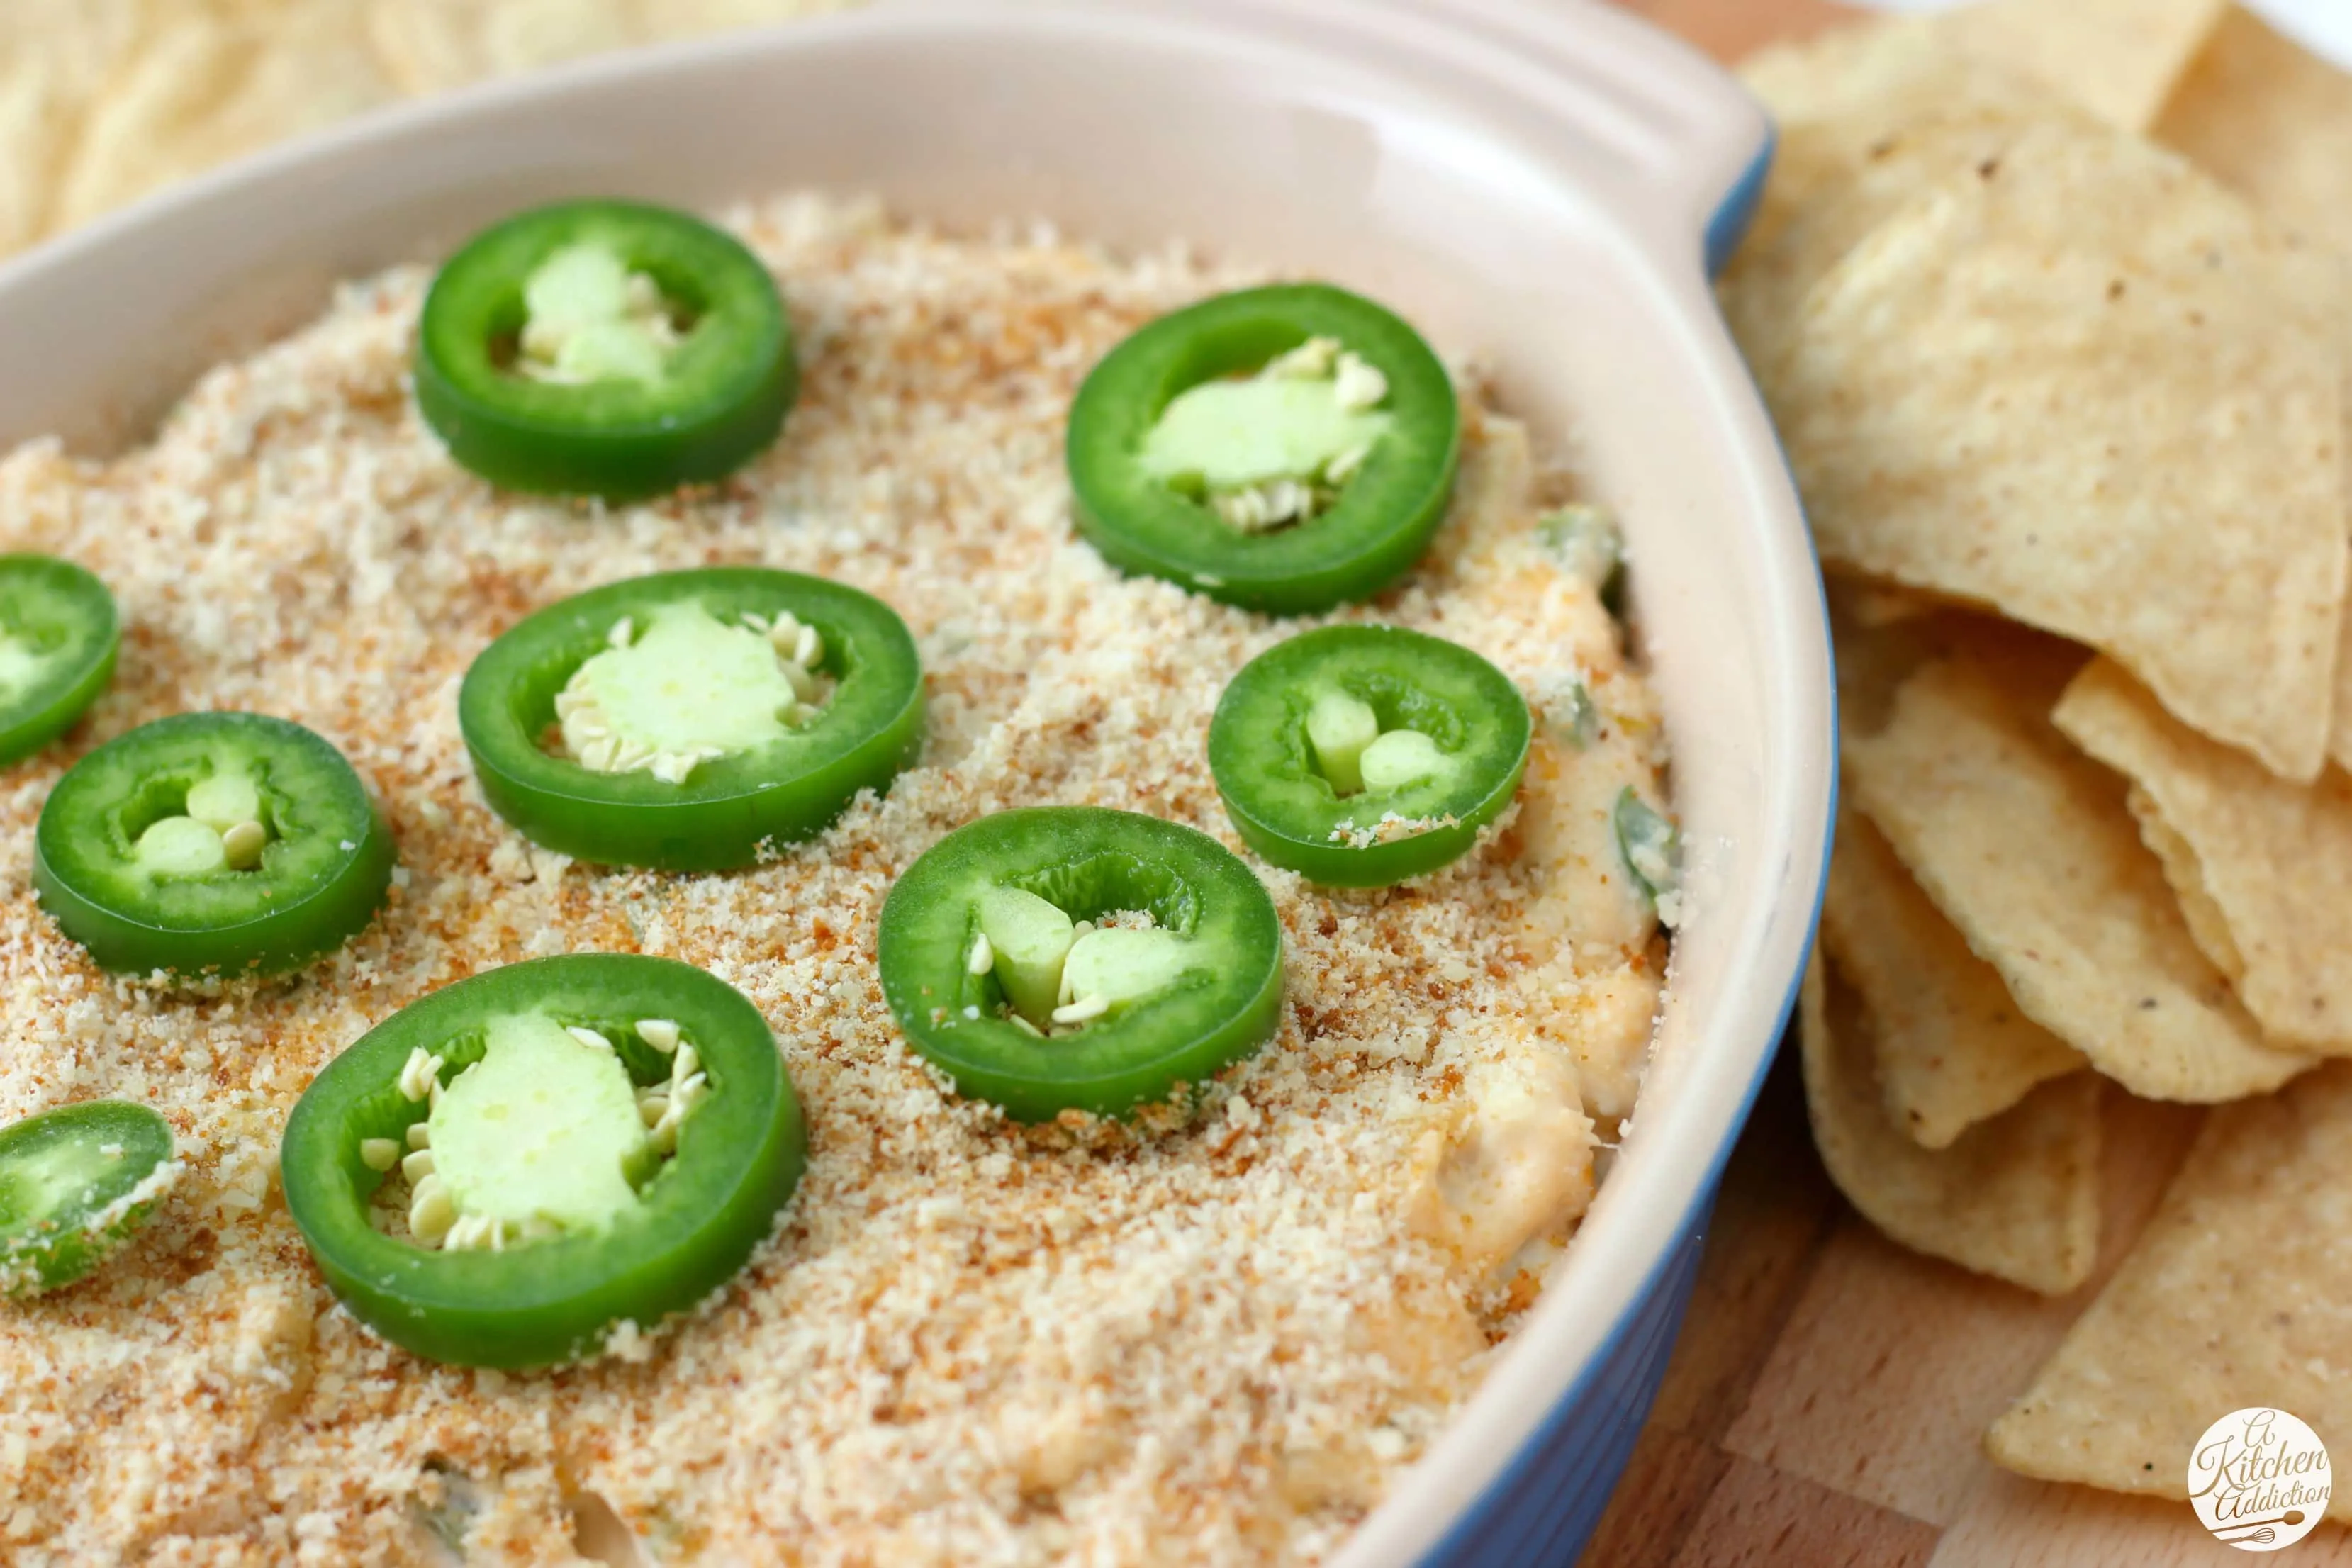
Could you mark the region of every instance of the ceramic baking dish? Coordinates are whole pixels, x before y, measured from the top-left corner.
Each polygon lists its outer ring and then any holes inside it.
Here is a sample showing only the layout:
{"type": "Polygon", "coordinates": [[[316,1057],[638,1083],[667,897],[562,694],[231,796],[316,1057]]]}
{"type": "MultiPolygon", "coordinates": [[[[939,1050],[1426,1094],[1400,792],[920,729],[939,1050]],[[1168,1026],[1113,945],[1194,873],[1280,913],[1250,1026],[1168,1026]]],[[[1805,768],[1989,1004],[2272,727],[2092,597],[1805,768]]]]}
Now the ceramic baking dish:
{"type": "Polygon", "coordinates": [[[1480,1394],[1339,1555],[1345,1566],[1570,1562],[1622,1468],[1681,1317],[1719,1171],[1781,1030],[1815,915],[1834,787],[1832,682],[1818,578],[1771,429],[1711,302],[1706,274],[1739,234],[1769,152],[1766,117],[1727,77],[1658,32],[1585,0],[887,0],[865,12],[593,63],[381,114],[194,182],[0,268],[0,442],[56,431],[87,450],[134,439],[201,367],[301,321],[338,279],[421,256],[526,202],[610,192],[695,205],[805,184],[866,191],[951,226],[1044,216],[1071,233],[1143,247],[1177,237],[1361,289],[1402,308],[1441,346],[1492,366],[1501,399],[1550,441],[1566,441],[1630,533],[1636,619],[1671,725],[1675,792],[1690,842],[1691,907],[1640,1109],[1583,1229],[1480,1394]]]}

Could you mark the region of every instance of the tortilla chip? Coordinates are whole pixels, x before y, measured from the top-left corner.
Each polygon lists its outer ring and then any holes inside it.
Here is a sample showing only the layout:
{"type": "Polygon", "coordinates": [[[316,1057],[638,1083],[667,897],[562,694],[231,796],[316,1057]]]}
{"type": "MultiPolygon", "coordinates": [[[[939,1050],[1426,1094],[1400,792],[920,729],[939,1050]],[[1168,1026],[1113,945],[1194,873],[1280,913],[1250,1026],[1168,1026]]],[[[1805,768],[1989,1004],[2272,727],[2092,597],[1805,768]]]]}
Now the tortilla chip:
{"type": "Polygon", "coordinates": [[[667,0],[633,5],[630,0],[370,0],[366,24],[384,69],[404,93],[430,93],[637,44],[670,40],[846,8],[859,0],[667,0]]]}
{"type": "Polygon", "coordinates": [[[1930,17],[1929,27],[1937,38],[2031,78],[2120,130],[2140,133],[2149,127],[2229,7],[2225,0],[1980,0],[1930,17]]]}
{"type": "Polygon", "coordinates": [[[2136,783],[2126,791],[2126,805],[2139,829],[2144,843],[2156,855],[2172,889],[2193,940],[2221,973],[2235,985],[2244,973],[2244,962],[2228,929],[2228,921],[2205,884],[2202,867],[2193,847],[2164,820],[2153,799],[2136,783]]]}
{"type": "Polygon", "coordinates": [[[2056,702],[2075,673],[2093,655],[2076,644],[1912,591],[1832,574],[1824,579],[1838,676],[1841,728],[1844,733],[1871,733],[1885,726],[1902,684],[1925,664],[1957,659],[1984,670],[2001,684],[2020,708],[2044,710],[2056,702]]]}
{"type": "Polygon", "coordinates": [[[19,248],[41,237],[53,227],[58,186],[84,121],[104,84],[131,48],[142,20],[133,0],[14,0],[0,10],[0,253],[19,248]]]}
{"type": "Polygon", "coordinates": [[[171,7],[142,29],[88,117],[60,177],[52,224],[70,227],[160,186],[391,99],[392,93],[367,46],[356,10],[338,0],[275,0],[238,10],[171,7]]]}
{"type": "Polygon", "coordinates": [[[2193,931],[2200,921],[2218,921],[2222,930],[2199,942],[2234,982],[2246,1007],[2270,1039],[2339,1056],[2352,1050],[2352,777],[2333,769],[2313,786],[2296,786],[2181,725],[2112,664],[2100,660],[2077,677],[2053,715],[2056,724],[2089,754],[2130,777],[2147,805],[2142,828],[2166,866],[2193,931]]]}
{"type": "Polygon", "coordinates": [[[382,67],[404,93],[435,92],[626,46],[638,40],[625,0],[371,0],[365,22],[382,67]]]}
{"type": "Polygon", "coordinates": [[[2155,123],[2153,134],[2293,227],[2352,256],[2352,76],[2306,51],[2242,8],[2233,6],[2213,32],[2155,123]]]}
{"type": "Polygon", "coordinates": [[[647,41],[680,38],[848,9],[863,4],[866,0],[656,0],[646,6],[645,21],[647,41]]]}
{"type": "Polygon", "coordinates": [[[2001,70],[1957,59],[1916,24],[1899,21],[1837,30],[1809,44],[1764,52],[1743,67],[1743,75],[1776,111],[1781,131],[1766,191],[1747,237],[1717,285],[1727,325],[1760,379],[1768,380],[1791,343],[1806,293],[1850,248],[1910,200],[1921,184],[1997,155],[2039,120],[2064,110],[2045,92],[2001,70]]]}
{"type": "Polygon", "coordinates": [[[1822,942],[1867,1010],[1884,1111],[1890,1124],[1927,1149],[1946,1149],[1967,1129],[2010,1108],[2040,1083],[2084,1068],[2083,1056],[2021,1015],[1996,971],[1970,952],[1964,940],[1916,887],[1877,830],[1851,813],[1840,825],[1822,914],[1822,942]]]}
{"type": "Polygon", "coordinates": [[[1918,92],[1934,92],[1949,54],[1916,18],[1890,17],[1853,22],[1797,41],[1774,44],[1748,56],[1737,67],[1741,79],[1768,108],[1784,131],[1794,124],[1842,118],[1887,101],[1901,101],[1918,92]]]}
{"type": "Polygon", "coordinates": [[[2170,155],[2103,131],[2045,123],[2024,134],[2000,158],[1937,183],[1849,253],[1812,290],[1793,351],[1767,386],[1823,557],[1841,566],[1999,607],[2006,616],[2109,651],[2196,729],[2253,752],[2281,774],[2309,780],[2324,761],[2347,566],[2343,481],[2342,271],[2334,260],[2289,242],[2238,200],[2170,155]]]}
{"type": "Polygon", "coordinates": [[[1862,1215],[1899,1244],[2046,1294],[2061,1294],[2086,1279],[2095,1258],[2098,1214],[2099,1132],[2096,1079],[2081,1073],[2042,1086],[2007,1111],[1966,1131],[1947,1150],[1923,1150],[1889,1123],[1870,1073],[1870,1020],[1859,999],[1817,954],[1806,974],[1801,997],[1802,1061],[1811,1121],[1824,1168],[1862,1215]]]}
{"type": "MultiPolygon", "coordinates": [[[[2299,1415],[2340,1453],[2352,1442],[2352,1064],[2334,1064],[2305,1077],[2277,1095],[2215,1110],[2146,1232],[2024,1394],[1990,1429],[1985,1446],[1994,1461],[2029,1476],[2183,1499],[2189,1448],[2210,1424],[2235,1409],[2273,1405],[2299,1415]]],[[[2328,1515],[2352,1521],[2352,1494],[2337,1488],[2328,1515]]]]}
{"type": "Polygon", "coordinates": [[[2272,1047],[2192,940],[2157,861],[2141,844],[2124,806],[2121,780],[2073,751],[2036,711],[2015,706],[2011,683],[1950,661],[1926,666],[1898,691],[1891,721],[1880,734],[1848,737],[1845,763],[1853,802],[1880,828],[1924,891],[2001,976],[2023,1013],[2082,1052],[2095,1068],[2147,1099],[2219,1101],[2267,1090],[2310,1065],[2309,1058],[2272,1047]]]}

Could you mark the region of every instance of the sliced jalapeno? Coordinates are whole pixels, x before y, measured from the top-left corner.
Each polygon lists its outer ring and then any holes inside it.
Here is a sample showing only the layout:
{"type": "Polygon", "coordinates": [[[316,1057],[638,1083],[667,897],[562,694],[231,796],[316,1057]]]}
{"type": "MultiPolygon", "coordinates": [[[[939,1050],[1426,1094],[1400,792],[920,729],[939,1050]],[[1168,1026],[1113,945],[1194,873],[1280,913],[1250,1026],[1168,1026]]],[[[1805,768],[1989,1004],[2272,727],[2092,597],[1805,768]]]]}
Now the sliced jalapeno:
{"type": "Polygon", "coordinates": [[[636,203],[582,200],[528,210],[478,235],[440,268],[423,308],[415,364],[418,409],[459,463],[494,483],[518,489],[629,498],[727,475],[773,440],[796,390],[796,374],[789,321],[774,281],[756,257],[734,237],[686,214],[636,203]]]}
{"type": "Polygon", "coordinates": [[[1283,977],[1282,933],[1271,899],[1246,866],[1205,834],[1149,816],[1091,807],[1061,806],[1009,811],[956,829],[917,860],[891,889],[878,931],[878,969],[887,1005],[914,1049],[950,1075],[961,1093],[995,1102],[1016,1120],[1039,1122],[1071,1109],[1108,1116],[1168,1099],[1178,1084],[1197,1084],[1255,1051],[1278,1026],[1283,977]]]}
{"type": "Polygon", "coordinates": [[[1410,570],[1444,519],[1454,484],[1461,435],[1457,399],[1444,366],[1412,327],[1376,303],[1327,284],[1291,284],[1226,293],[1160,319],[1118,344],[1088,375],[1072,405],[1066,450],[1079,528],[1108,561],[1127,571],[1161,576],[1229,603],[1281,614],[1307,614],[1370,596],[1410,570]]]}
{"type": "Polygon", "coordinates": [[[16,761],[41,748],[69,727],[105,689],[114,668],[119,639],[117,612],[111,596],[98,578],[73,563],[30,553],[0,555],[0,763],[16,761]]]}
{"type": "Polygon", "coordinates": [[[73,1282],[91,1271],[136,1228],[180,1174],[172,1129],[155,1111],[129,1102],[102,1100],[67,1106],[31,1117],[0,1131],[0,1296],[32,1295],[73,1282]]]}
{"type": "Polygon", "coordinates": [[[105,968],[142,973],[278,973],[335,948],[365,927],[384,897],[395,859],[392,839],[359,778],[334,746],[300,725],[261,714],[214,712],[172,716],[119,736],[80,759],[52,789],[37,826],[32,881],[44,909],[105,968]]]}
{"type": "Polygon", "coordinates": [[[802,840],[824,829],[862,789],[882,790],[919,755],[922,735],[922,678],[913,637],[894,611],[866,594],[821,578],[742,566],[656,574],[606,585],[536,612],[496,640],[468,668],[458,700],[461,729],[488,804],[534,842],[591,862],[688,870],[724,869],[753,863],[761,843],[802,840]]]}
{"type": "Polygon", "coordinates": [[[1249,662],[1228,685],[1212,719],[1207,745],[1208,761],[1231,819],[1244,840],[1265,859],[1331,886],[1380,887],[1438,868],[1461,856],[1511,801],[1526,764],[1532,727],[1527,702],[1507,677],[1472,651],[1441,638],[1397,628],[1343,625],[1291,637],[1249,662]]]}
{"type": "Polygon", "coordinates": [[[355,1314],[394,1342],[436,1362],[510,1368],[559,1364],[596,1352],[623,1322],[648,1329],[726,1284],[769,1235],[804,1164],[805,1124],[773,1037],[758,1009],[731,987],[691,965],[645,956],[583,953],[506,965],[443,988],[381,1023],[327,1066],[296,1104],[280,1145],[288,1207],[332,1290],[355,1314]]]}

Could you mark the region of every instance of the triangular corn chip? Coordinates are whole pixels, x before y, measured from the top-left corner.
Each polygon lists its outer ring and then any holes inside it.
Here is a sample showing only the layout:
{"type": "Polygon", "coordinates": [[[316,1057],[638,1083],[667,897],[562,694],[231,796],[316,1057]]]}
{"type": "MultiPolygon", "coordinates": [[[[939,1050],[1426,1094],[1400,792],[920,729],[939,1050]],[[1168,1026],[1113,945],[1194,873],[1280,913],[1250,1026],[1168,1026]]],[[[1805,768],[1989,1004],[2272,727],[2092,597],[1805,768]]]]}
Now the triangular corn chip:
{"type": "Polygon", "coordinates": [[[2000,974],[2024,1013],[2082,1052],[2097,1069],[2147,1098],[2195,1101],[2230,1100],[2270,1089],[2310,1065],[2308,1058],[2272,1047],[2191,938],[2157,861],[2142,844],[2124,805],[2122,781],[2073,751],[2037,711],[2017,707],[2006,683],[1956,663],[1930,663],[1898,691],[1890,721],[1880,733],[1848,738],[1845,764],[1854,803],[1882,831],[1925,892],[2000,974]]]}
{"type": "Polygon", "coordinates": [[[1814,288],[1795,342],[1768,387],[1824,558],[1836,564],[1996,607],[2011,617],[2102,648],[2127,666],[2181,719],[2298,780],[2316,775],[2326,744],[2347,562],[2342,464],[2342,272],[2332,260],[2291,245],[2240,201],[2169,155],[2101,131],[2045,123],[1998,157],[1931,186],[1853,249],[1814,288]]]}
{"type": "Polygon", "coordinates": [[[1860,1002],[1817,954],[1804,980],[1801,1000],[1804,1079],[1814,1136],[1828,1173],[1863,1215],[1901,1245],[2047,1294],[2062,1293],[2086,1279],[2095,1259],[2098,1211],[2098,1086],[2092,1075],[2079,1074],[2042,1085],[2010,1110],[1969,1130],[1947,1149],[1923,1149],[1889,1122],[1871,1074],[1870,1021],[1860,1002]]]}

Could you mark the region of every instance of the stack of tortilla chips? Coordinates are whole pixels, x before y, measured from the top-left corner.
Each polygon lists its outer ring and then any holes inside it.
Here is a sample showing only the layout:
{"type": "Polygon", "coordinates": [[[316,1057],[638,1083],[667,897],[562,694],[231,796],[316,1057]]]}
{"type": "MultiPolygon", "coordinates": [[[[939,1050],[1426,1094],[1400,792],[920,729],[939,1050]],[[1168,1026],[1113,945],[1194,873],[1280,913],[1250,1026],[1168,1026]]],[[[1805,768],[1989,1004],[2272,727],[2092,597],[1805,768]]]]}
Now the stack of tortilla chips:
{"type": "Polygon", "coordinates": [[[2352,1446],[2352,616],[2347,616],[2352,276],[2352,80],[2221,0],[1995,0],[1960,12],[1854,27],[1753,58],[1746,75],[1782,123],[1780,157],[1751,237],[1722,283],[1723,304],[1780,426],[1831,582],[1844,718],[1844,811],[1803,1018],[1806,1087],[1823,1163],[1863,1215],[1904,1245],[2051,1295],[2083,1285],[2096,1256],[2101,1105],[2119,1093],[2218,1106],[2151,1225],[1987,1441],[1996,1460],[2033,1476],[2181,1496],[2186,1455],[2206,1425],[2235,1407],[2279,1404],[2352,1446]]]}
{"type": "Polygon", "coordinates": [[[0,255],[63,231],[138,196],[231,158],[405,96],[429,93],[616,47],[675,39],[839,8],[850,0],[4,0],[0,17],[0,255]]]}

